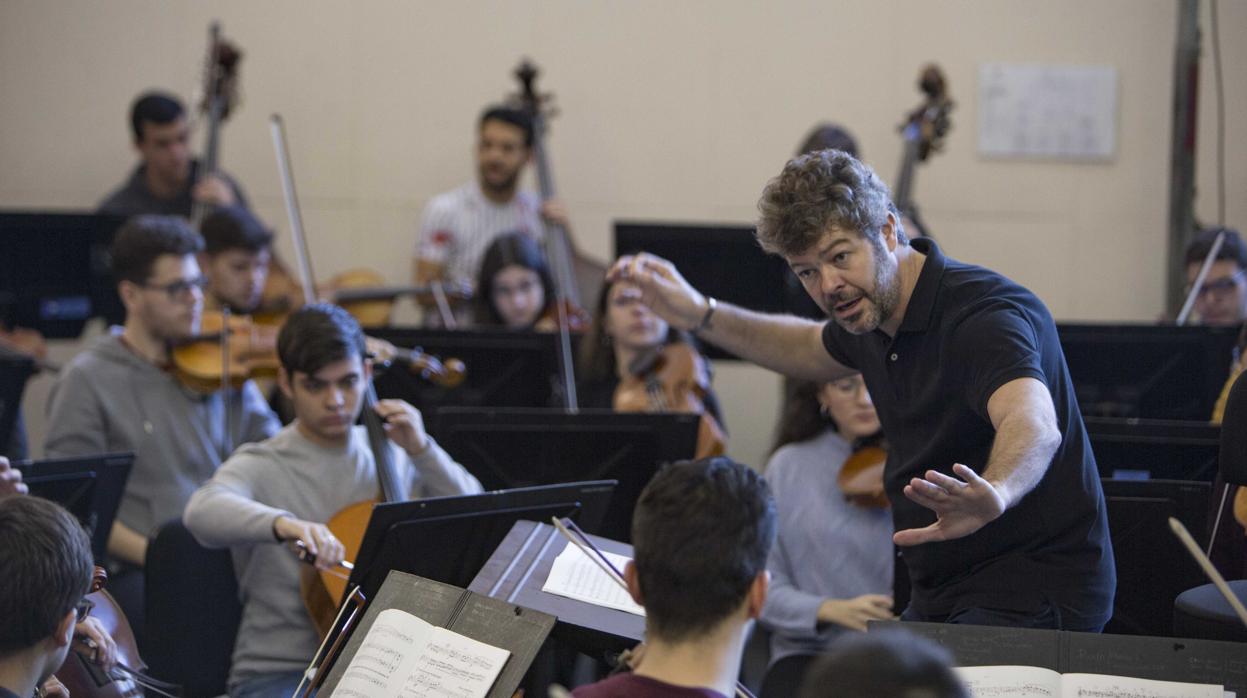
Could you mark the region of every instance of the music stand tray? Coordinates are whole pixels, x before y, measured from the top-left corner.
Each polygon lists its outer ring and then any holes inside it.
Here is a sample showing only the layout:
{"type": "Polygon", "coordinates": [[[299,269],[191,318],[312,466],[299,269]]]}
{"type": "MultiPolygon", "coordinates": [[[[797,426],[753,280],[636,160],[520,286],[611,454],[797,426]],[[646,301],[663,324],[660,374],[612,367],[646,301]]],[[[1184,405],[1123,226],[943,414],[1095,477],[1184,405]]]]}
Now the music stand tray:
{"type": "Polygon", "coordinates": [[[446,584],[467,587],[514,524],[518,520],[549,520],[551,516],[568,517],[586,523],[599,523],[610,501],[616,482],[606,480],[497,491],[480,494],[433,498],[378,505],[374,508],[347,586],[347,592],[358,586],[368,599],[372,599],[391,570],[414,574],[446,584]]]}
{"type": "MultiPolygon", "coordinates": [[[[599,606],[542,591],[555,559],[569,543],[549,524],[518,520],[468,587],[471,591],[556,616],[559,620],[551,634],[590,656],[622,651],[635,645],[644,638],[644,618],[622,611],[599,606]]],[[[591,535],[591,539],[600,550],[633,557],[631,545],[591,535]]]]}

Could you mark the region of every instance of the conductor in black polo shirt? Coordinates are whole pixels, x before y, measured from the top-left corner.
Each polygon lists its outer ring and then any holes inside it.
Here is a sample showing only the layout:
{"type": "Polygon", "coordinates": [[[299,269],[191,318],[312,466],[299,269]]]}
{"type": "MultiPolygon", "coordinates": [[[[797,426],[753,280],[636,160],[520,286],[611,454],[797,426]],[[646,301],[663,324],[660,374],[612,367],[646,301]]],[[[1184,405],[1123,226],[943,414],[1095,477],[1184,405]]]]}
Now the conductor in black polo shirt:
{"type": "Polygon", "coordinates": [[[766,251],[782,256],[832,322],[819,323],[788,316],[759,314],[710,299],[691,287],[668,261],[646,254],[620,258],[608,276],[638,284],[645,302],[664,319],[734,353],[786,375],[820,381],[862,373],[891,446],[884,482],[892,507],[896,542],[908,567],[913,588],[903,619],[1099,631],[1110,617],[1116,581],[1103,494],[1054,323],[1046,308],[1031,292],[995,272],[946,258],[930,239],[907,240],[886,187],[872,170],[842,151],[824,150],[794,158],[766,188],[759,203],[758,241],[766,251]]]}

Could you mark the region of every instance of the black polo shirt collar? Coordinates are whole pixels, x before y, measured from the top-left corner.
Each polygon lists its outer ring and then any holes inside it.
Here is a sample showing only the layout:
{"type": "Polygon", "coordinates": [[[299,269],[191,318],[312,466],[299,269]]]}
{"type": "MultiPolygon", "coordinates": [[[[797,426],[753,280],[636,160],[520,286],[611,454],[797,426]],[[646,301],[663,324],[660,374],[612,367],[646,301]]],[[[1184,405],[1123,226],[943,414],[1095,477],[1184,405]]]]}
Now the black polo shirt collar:
{"type": "Polygon", "coordinates": [[[926,256],[923,266],[908,304],[898,332],[923,332],[929,328],[935,309],[946,265],[946,259],[935,242],[928,238],[919,238],[909,241],[912,248],[926,256]]]}

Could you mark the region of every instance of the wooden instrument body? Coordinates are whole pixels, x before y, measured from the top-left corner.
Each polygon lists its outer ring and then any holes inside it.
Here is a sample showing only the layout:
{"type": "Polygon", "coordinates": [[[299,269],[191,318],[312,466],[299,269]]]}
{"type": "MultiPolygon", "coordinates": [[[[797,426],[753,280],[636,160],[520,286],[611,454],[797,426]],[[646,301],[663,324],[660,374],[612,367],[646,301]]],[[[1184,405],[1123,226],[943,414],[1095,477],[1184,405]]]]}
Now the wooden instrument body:
{"type": "MultiPolygon", "coordinates": [[[[94,650],[86,645],[80,638],[75,638],[73,646],[55,675],[74,698],[119,698],[142,697],[145,691],[136,680],[127,672],[118,668],[106,673],[92,658],[94,650]]],[[[139,655],[132,629],[127,619],[117,603],[109,593],[101,588],[83,597],[94,604],[91,614],[115,642],[117,663],[144,673],[146,666],[139,655]]]]}
{"type": "MultiPolygon", "coordinates": [[[[330,630],[341,601],[345,598],[347,581],[340,570],[318,570],[309,565],[302,569],[301,588],[304,602],[316,628],[322,637],[330,630]]],[[[351,504],[335,514],[326,525],[343,546],[345,560],[356,560],[369,521],[377,500],[366,500],[351,504]]]]}
{"type": "Polygon", "coordinates": [[[225,317],[221,312],[209,311],[203,314],[200,336],[174,348],[172,352],[174,374],[183,384],[200,393],[210,394],[221,388],[223,375],[227,371],[230,385],[239,389],[249,378],[271,378],[277,375],[279,364],[276,351],[277,327],[257,324],[249,316],[230,316],[228,326],[228,341],[229,363],[225,363],[220,338],[226,329],[225,317]]]}
{"type": "Polygon", "coordinates": [[[620,382],[613,396],[612,406],[618,412],[677,412],[701,415],[695,458],[701,458],[725,454],[726,448],[726,435],[718,421],[707,410],[705,402],[711,388],[709,370],[704,358],[693,348],[682,341],[661,346],[651,353],[641,357],[629,367],[630,377],[620,382]]]}
{"type": "Polygon", "coordinates": [[[848,501],[856,505],[868,508],[888,508],[890,504],[884,488],[884,471],[887,459],[887,451],[879,446],[865,446],[857,449],[847,458],[838,475],[838,483],[842,492],[848,501]]]}

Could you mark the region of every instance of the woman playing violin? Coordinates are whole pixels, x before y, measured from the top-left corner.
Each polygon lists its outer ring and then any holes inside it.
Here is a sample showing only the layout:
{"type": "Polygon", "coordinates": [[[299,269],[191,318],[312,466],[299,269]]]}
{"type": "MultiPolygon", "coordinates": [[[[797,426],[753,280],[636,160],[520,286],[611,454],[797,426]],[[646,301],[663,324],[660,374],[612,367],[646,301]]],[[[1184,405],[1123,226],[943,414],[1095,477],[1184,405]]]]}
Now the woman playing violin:
{"type": "Polygon", "coordinates": [[[511,231],[496,238],[485,250],[479,272],[473,306],[475,324],[485,326],[501,326],[518,330],[532,329],[553,306],[555,296],[553,282],[547,261],[536,241],[523,231],[511,231]]]}
{"type": "MultiPolygon", "coordinates": [[[[376,499],[379,488],[375,460],[362,426],[356,426],[372,367],[365,359],[365,341],[359,325],[342,307],[312,303],[293,313],[279,333],[277,350],[281,365],[278,384],[294,405],[295,421],[268,440],[239,449],[192,498],[186,509],[184,524],[204,546],[232,548],[244,608],[229,680],[230,696],[290,696],[320,639],[300,596],[301,562],[281,543],[302,543],[320,569],[335,569],[346,551],[324,522],[351,503],[376,499]]],[[[482,486],[427,435],[419,411],[401,400],[380,400],[374,410],[384,421],[391,457],[405,491],[416,497],[480,493],[482,486]]]]}
{"type": "Polygon", "coordinates": [[[578,367],[580,404],[584,407],[599,407],[638,411],[678,411],[685,408],[680,405],[643,405],[621,408],[617,398],[621,388],[647,380],[646,374],[655,363],[646,358],[659,356],[658,367],[662,366],[661,351],[674,347],[694,358],[690,369],[696,375],[676,377],[682,387],[687,389],[689,401],[700,404],[705,415],[722,435],[722,417],[718,400],[711,386],[709,366],[695,349],[691,335],[670,326],[642,303],[640,289],[625,282],[607,282],[599,295],[594,319],[581,341],[578,367]]]}
{"type": "MultiPolygon", "coordinates": [[[[773,632],[770,676],[795,678],[794,690],[813,655],[824,650],[837,635],[847,630],[865,631],[867,621],[892,618],[893,551],[891,514],[886,508],[863,505],[847,496],[839,477],[857,445],[876,439],[882,427],[860,374],[831,382],[789,381],[776,447],[765,471],[779,514],[778,536],[767,565],[772,574],[771,591],[760,621],[773,632]]],[[[880,468],[878,486],[882,490],[882,472],[880,468]]]]}

